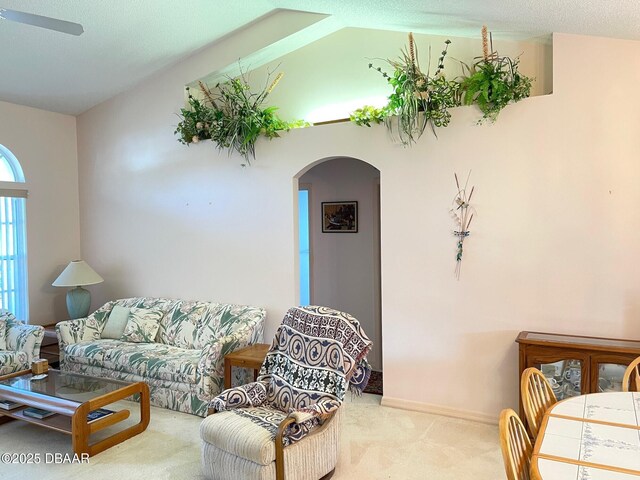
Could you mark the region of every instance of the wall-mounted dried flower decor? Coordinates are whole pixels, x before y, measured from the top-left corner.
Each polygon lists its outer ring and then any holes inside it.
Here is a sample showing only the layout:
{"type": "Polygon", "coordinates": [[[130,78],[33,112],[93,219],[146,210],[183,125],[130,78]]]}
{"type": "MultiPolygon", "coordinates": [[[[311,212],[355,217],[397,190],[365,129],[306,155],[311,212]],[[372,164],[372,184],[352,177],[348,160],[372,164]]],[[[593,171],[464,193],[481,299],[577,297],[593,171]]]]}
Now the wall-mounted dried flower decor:
{"type": "Polygon", "coordinates": [[[472,187],[469,192],[468,187],[469,178],[471,172],[469,172],[464,187],[461,188],[457,175],[454,173],[455,180],[457,189],[457,193],[453,201],[453,206],[450,212],[456,224],[456,229],[452,232],[457,238],[456,262],[455,273],[456,278],[459,280],[461,271],[461,265],[463,254],[463,247],[464,241],[470,234],[469,228],[474,214],[474,209],[470,207],[470,203],[475,187],[472,187]]]}

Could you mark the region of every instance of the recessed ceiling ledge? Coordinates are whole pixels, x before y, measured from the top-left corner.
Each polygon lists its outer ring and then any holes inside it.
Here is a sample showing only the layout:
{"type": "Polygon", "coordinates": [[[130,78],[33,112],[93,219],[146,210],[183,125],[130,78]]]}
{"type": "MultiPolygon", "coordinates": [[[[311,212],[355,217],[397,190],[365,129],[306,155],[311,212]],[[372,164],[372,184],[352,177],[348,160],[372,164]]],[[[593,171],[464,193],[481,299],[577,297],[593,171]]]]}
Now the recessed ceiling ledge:
{"type": "Polygon", "coordinates": [[[252,25],[251,30],[243,29],[235,34],[240,41],[242,36],[247,36],[247,40],[253,40],[257,37],[264,40],[262,47],[230,64],[193,81],[187,84],[188,87],[197,87],[199,81],[211,86],[238,76],[242,71],[246,72],[260,67],[341,29],[345,26],[334,17],[330,15],[289,10],[278,10],[252,25]]]}

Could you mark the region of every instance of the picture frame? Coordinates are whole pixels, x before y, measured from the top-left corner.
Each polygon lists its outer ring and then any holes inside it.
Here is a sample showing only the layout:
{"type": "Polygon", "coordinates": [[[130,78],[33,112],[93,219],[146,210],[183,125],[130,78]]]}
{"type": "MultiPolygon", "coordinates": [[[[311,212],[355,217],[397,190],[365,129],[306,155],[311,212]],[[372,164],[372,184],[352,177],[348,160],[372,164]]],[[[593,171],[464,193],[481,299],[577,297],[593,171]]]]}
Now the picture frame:
{"type": "Polygon", "coordinates": [[[358,201],[336,201],[334,202],[321,202],[322,233],[358,233],[358,201]]]}

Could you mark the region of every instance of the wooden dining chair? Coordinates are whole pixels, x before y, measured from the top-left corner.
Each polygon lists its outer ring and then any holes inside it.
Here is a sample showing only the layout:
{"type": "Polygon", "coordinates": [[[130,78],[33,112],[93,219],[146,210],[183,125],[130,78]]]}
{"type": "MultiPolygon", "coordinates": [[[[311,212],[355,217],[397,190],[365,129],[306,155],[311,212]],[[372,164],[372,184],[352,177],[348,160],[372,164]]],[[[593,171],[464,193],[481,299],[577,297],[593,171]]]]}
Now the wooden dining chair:
{"type": "Polygon", "coordinates": [[[508,480],[530,480],[530,466],[532,451],[532,444],[525,427],[516,412],[511,409],[506,409],[501,412],[499,423],[500,441],[506,474],[508,480]]]}
{"type": "Polygon", "coordinates": [[[545,412],[558,401],[550,384],[541,371],[532,367],[524,370],[521,379],[521,397],[525,414],[530,431],[534,439],[536,438],[545,412]]]}
{"type": "Polygon", "coordinates": [[[626,370],[623,377],[622,386],[623,391],[627,392],[631,391],[640,392],[640,356],[633,361],[629,365],[626,370]]]}

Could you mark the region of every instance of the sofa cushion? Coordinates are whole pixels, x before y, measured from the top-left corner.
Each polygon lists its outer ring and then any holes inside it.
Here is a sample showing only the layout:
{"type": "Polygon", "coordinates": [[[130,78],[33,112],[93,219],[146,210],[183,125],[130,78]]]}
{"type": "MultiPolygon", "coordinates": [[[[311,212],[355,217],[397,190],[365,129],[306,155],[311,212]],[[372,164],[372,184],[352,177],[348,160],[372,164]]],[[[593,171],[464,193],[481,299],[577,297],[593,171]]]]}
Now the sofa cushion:
{"type": "Polygon", "coordinates": [[[162,310],[153,310],[131,307],[128,319],[126,326],[120,340],[125,342],[144,343],[149,343],[154,342],[160,325],[160,321],[164,314],[162,310]]]}
{"type": "Polygon", "coordinates": [[[108,368],[149,377],[184,383],[196,383],[197,366],[201,356],[201,351],[186,349],[160,344],[126,344],[123,348],[115,349],[109,359],[104,365],[108,368]]]}
{"type": "Polygon", "coordinates": [[[110,354],[112,349],[119,347],[123,342],[113,339],[100,339],[102,340],[88,341],[71,344],[64,346],[64,352],[65,362],[69,362],[74,363],[95,366],[102,366],[110,354]]]}
{"type": "Polygon", "coordinates": [[[30,368],[29,361],[29,356],[27,352],[23,351],[0,351],[0,375],[5,375],[30,368]]]}
{"type": "Polygon", "coordinates": [[[119,305],[115,305],[109,314],[105,325],[101,333],[101,338],[106,339],[120,339],[123,334],[128,322],[128,318],[130,313],[130,308],[123,307],[119,305]]]}
{"type": "Polygon", "coordinates": [[[137,375],[147,378],[153,378],[182,383],[196,383],[197,366],[202,352],[198,350],[183,349],[167,345],[152,343],[131,343],[114,340],[100,340],[67,345],[64,350],[66,362],[102,367],[119,372],[137,375]]]}
{"type": "Polygon", "coordinates": [[[209,313],[211,303],[207,302],[187,301],[178,301],[167,313],[162,319],[158,336],[158,341],[161,343],[187,349],[193,349],[198,334],[198,330],[203,323],[208,321],[209,313]]]}

